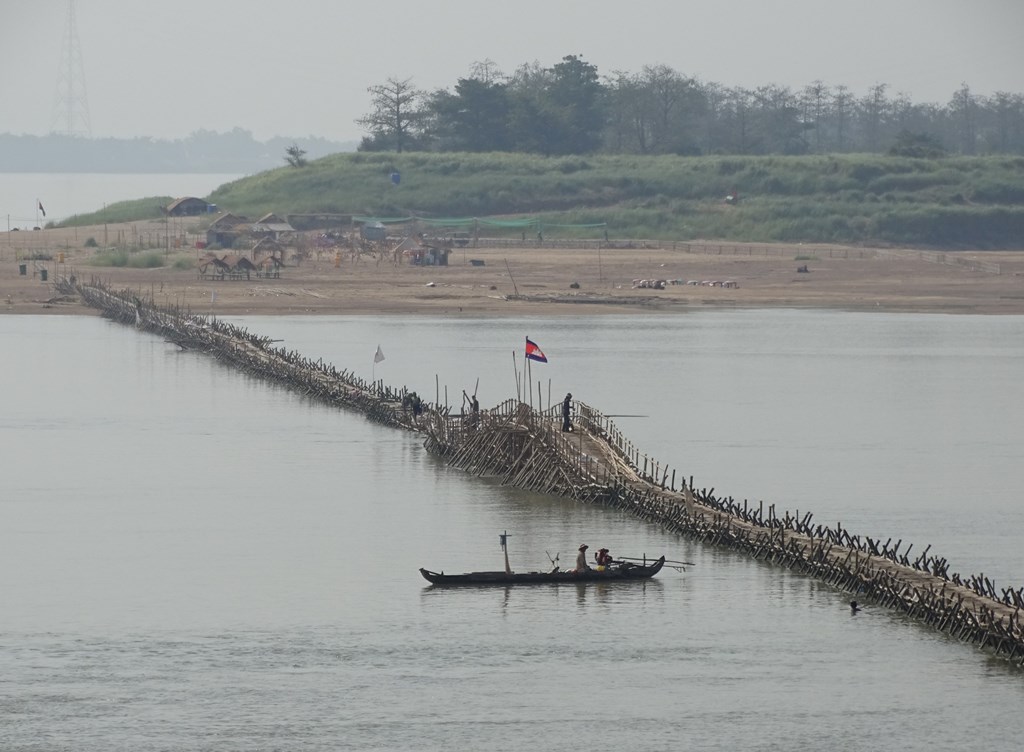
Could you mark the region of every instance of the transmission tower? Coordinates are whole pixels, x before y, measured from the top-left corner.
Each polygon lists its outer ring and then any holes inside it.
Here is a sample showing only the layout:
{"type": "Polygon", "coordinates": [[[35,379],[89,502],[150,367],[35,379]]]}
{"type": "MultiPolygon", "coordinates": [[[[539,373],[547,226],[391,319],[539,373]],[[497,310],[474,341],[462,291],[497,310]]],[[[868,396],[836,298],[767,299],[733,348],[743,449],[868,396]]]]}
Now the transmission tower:
{"type": "Polygon", "coordinates": [[[91,128],[80,42],[78,38],[74,0],[68,0],[67,18],[63,37],[56,92],[51,123],[52,132],[64,135],[91,137],[91,128]]]}

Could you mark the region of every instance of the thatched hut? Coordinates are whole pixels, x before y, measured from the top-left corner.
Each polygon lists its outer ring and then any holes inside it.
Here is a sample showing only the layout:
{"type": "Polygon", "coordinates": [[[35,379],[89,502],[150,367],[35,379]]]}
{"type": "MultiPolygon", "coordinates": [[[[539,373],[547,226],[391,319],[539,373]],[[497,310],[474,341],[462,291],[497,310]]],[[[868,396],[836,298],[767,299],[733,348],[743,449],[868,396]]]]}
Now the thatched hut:
{"type": "Polygon", "coordinates": [[[181,197],[172,202],[163,209],[168,216],[196,216],[208,212],[210,205],[203,199],[195,197],[181,197]]]}
{"type": "Polygon", "coordinates": [[[231,248],[238,238],[248,233],[248,223],[245,217],[226,212],[216,218],[209,226],[206,233],[208,245],[218,245],[224,248],[231,248]]]}
{"type": "Polygon", "coordinates": [[[239,279],[244,275],[245,279],[250,279],[252,272],[256,270],[257,266],[245,256],[234,254],[227,254],[220,259],[228,268],[228,275],[233,279],[239,279]]]}
{"type": "Polygon", "coordinates": [[[266,256],[256,263],[257,277],[272,278],[279,278],[281,268],[285,266],[283,262],[280,258],[273,256],[266,256]]]}
{"type": "Polygon", "coordinates": [[[252,250],[252,257],[253,261],[258,261],[261,257],[268,256],[274,256],[283,259],[284,253],[284,245],[273,238],[269,237],[265,237],[256,242],[252,250]]]}
{"type": "Polygon", "coordinates": [[[250,234],[254,237],[263,239],[268,238],[280,241],[294,234],[296,230],[290,223],[273,213],[268,213],[256,221],[249,229],[250,234]]]}
{"type": "Polygon", "coordinates": [[[229,265],[212,253],[206,253],[197,259],[196,264],[200,279],[223,279],[230,271],[229,265]]]}

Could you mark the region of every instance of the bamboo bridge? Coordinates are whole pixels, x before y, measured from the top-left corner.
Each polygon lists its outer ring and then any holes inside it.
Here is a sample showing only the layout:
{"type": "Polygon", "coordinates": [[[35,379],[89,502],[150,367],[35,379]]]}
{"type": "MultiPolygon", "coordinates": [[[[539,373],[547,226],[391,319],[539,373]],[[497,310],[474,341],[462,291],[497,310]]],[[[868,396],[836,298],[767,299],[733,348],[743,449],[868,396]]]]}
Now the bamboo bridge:
{"type": "Polygon", "coordinates": [[[841,526],[813,525],[811,513],[790,512],[714,495],[714,489],[695,488],[693,480],[645,455],[601,411],[576,400],[573,432],[562,433],[559,406],[542,411],[514,398],[481,412],[455,415],[442,405],[426,403],[414,411],[408,390],[365,381],[353,373],[273,345],[273,341],[226,322],[175,307],[164,307],[129,290],[114,291],[96,280],[83,284],[73,277],[57,280],[57,290],[99,310],[105,317],[161,337],[184,348],[202,351],[243,371],[280,384],[323,403],[358,411],[374,422],[422,434],[426,449],[461,471],[500,478],[503,484],[621,510],[693,540],[720,546],[812,576],[844,592],[903,613],[938,630],[1024,666],[1024,631],[1020,619],[1024,589],[998,588],[985,575],[962,576],[949,570],[949,562],[925,549],[912,557],[913,545],[852,534],[841,526]]]}

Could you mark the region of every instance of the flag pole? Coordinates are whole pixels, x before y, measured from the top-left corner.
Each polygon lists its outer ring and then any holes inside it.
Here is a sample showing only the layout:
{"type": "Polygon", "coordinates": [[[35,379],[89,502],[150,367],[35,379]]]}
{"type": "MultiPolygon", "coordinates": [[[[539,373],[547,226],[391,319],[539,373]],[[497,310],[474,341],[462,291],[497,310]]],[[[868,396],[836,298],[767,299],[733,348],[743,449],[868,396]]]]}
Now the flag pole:
{"type": "Polygon", "coordinates": [[[521,395],[519,375],[516,360],[515,354],[515,350],[512,351],[513,368],[516,384],[517,396],[517,400],[519,400],[521,395]]]}
{"type": "Polygon", "coordinates": [[[375,368],[377,363],[383,361],[385,357],[379,343],[373,357],[372,374],[372,381],[376,390],[375,368]]]}
{"type": "MultiPolygon", "coordinates": [[[[530,358],[526,357],[525,359],[524,384],[528,388],[529,402],[532,409],[532,365],[530,358]]],[[[530,341],[527,336],[527,341],[530,341]]]]}
{"type": "MultiPolygon", "coordinates": [[[[527,375],[529,364],[528,350],[524,350],[524,359],[522,375],[522,388],[524,389],[528,388],[529,383],[527,375]]],[[[528,400],[522,398],[526,396],[525,392],[520,395],[520,400],[527,403],[528,400]]],[[[528,342],[530,338],[526,337],[526,341],[528,342]]]]}

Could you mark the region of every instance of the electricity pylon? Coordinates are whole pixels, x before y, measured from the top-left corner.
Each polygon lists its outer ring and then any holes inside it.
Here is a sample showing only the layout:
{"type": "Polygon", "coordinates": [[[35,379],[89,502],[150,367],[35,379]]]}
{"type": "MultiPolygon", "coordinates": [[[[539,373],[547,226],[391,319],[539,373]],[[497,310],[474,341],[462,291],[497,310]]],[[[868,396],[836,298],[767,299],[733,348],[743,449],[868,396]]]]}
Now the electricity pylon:
{"type": "Polygon", "coordinates": [[[56,92],[51,123],[52,132],[64,135],[91,137],[91,127],[80,44],[77,31],[74,0],[68,0],[67,18],[63,37],[56,92]]]}

